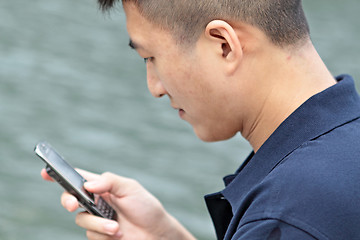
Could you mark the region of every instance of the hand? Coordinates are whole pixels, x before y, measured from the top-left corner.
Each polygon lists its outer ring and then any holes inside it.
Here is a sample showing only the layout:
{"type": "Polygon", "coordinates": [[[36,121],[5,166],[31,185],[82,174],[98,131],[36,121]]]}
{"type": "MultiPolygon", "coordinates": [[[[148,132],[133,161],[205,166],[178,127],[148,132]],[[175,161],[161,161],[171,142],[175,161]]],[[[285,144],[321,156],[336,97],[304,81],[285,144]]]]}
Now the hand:
{"type": "MultiPolygon", "coordinates": [[[[137,182],[135,180],[118,176],[111,173],[105,173],[101,175],[94,174],[83,170],[77,170],[83,177],[89,181],[83,185],[87,190],[96,194],[100,194],[116,211],[118,215],[118,222],[102,218],[83,212],[76,215],[76,224],[83,228],[87,229],[87,237],[90,239],[119,239],[123,240],[162,239],[195,239],[177,220],[167,213],[160,202],[137,182]]],[[[61,203],[68,211],[72,212],[76,210],[79,206],[76,198],[65,191],[61,198],[61,203]]],[[[52,180],[43,168],[41,174],[45,180],[52,180]]]]}

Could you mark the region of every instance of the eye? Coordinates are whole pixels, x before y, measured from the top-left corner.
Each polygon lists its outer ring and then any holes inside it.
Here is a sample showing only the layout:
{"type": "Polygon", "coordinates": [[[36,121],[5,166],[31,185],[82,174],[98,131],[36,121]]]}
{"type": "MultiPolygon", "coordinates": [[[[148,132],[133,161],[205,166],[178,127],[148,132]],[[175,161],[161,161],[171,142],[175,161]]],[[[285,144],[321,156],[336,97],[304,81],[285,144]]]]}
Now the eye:
{"type": "Polygon", "coordinates": [[[149,58],[144,58],[144,62],[146,63],[150,61],[153,61],[154,58],[152,57],[147,57],[149,58]]]}

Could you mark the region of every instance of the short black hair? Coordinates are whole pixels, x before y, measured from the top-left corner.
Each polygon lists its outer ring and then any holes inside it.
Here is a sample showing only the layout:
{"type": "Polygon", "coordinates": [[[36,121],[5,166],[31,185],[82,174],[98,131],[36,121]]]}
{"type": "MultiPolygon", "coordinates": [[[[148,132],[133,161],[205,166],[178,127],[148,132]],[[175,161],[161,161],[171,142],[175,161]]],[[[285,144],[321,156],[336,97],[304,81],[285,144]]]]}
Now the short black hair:
{"type": "MultiPolygon", "coordinates": [[[[194,43],[203,31],[208,23],[213,20],[218,19],[231,22],[236,21],[242,21],[257,27],[263,31],[275,45],[284,46],[295,45],[309,39],[309,27],[303,9],[301,0],[208,0],[204,1],[196,0],[124,0],[121,2],[130,2],[136,5],[143,16],[150,21],[163,28],[168,30],[174,35],[174,39],[180,42],[194,43]]],[[[118,0],[98,0],[101,10],[106,11],[113,7],[118,0]]]]}

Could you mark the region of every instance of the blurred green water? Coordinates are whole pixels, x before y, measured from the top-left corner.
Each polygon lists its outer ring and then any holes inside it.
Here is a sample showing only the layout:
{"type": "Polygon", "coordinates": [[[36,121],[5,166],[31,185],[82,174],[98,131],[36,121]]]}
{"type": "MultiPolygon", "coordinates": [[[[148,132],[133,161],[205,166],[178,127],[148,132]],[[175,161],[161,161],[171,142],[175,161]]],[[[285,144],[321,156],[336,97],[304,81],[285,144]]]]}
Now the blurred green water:
{"type": "MultiPolygon", "coordinates": [[[[163,202],[166,208],[184,224],[200,239],[214,239],[214,233],[201,195],[222,189],[221,179],[223,175],[233,172],[250,150],[248,145],[240,136],[222,143],[203,143],[195,137],[190,126],[179,119],[176,112],[170,108],[167,99],[156,100],[147,92],[144,62],[127,46],[128,40],[125,27],[124,14],[120,11],[106,17],[98,11],[95,1],[12,0],[0,2],[0,187],[2,208],[0,208],[0,239],[9,240],[28,239],[41,240],[50,238],[76,240],[85,238],[84,231],[74,224],[74,214],[66,213],[59,204],[60,187],[42,181],[38,173],[44,164],[33,155],[32,149],[38,140],[47,139],[75,166],[98,172],[110,171],[137,179],[163,202]]],[[[335,1],[308,1],[304,2],[309,19],[314,42],[324,60],[334,74],[351,73],[360,85],[359,55],[360,51],[360,20],[358,15],[360,4],[359,0],[335,1]]]]}

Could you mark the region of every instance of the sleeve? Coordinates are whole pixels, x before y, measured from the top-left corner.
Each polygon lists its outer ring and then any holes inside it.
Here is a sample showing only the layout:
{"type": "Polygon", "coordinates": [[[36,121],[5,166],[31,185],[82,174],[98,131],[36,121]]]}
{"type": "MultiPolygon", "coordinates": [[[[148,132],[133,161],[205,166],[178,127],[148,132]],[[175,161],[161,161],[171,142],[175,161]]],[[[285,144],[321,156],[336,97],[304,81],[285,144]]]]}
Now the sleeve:
{"type": "Polygon", "coordinates": [[[316,238],[305,231],[296,227],[279,220],[273,219],[264,219],[262,220],[254,221],[246,224],[240,227],[235,233],[231,239],[234,240],[285,240],[316,240],[316,238]]]}

